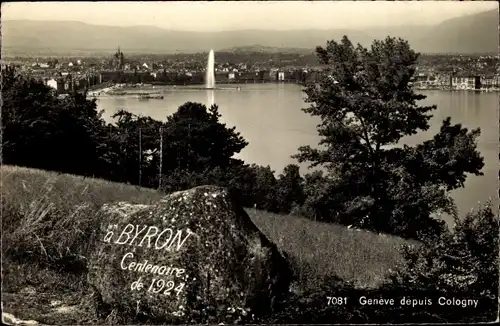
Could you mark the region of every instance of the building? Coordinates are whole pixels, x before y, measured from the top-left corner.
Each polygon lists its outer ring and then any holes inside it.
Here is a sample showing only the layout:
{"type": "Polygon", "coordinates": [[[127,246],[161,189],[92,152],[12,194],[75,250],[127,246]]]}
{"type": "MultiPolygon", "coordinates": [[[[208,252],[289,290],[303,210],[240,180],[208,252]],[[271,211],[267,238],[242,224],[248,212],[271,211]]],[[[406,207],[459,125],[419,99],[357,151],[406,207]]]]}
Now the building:
{"type": "Polygon", "coordinates": [[[56,89],[58,94],[64,93],[65,83],[63,75],[59,72],[58,72],[54,74],[53,79],[56,83],[56,89]]]}
{"type": "Polygon", "coordinates": [[[471,89],[480,89],[481,87],[481,78],[478,76],[453,76],[449,79],[451,79],[451,87],[454,89],[462,90],[471,89]]]}
{"type": "Polygon", "coordinates": [[[70,74],[69,74],[65,76],[64,85],[64,89],[67,93],[68,92],[72,91],[74,87],[72,75],[70,74]]]}
{"type": "Polygon", "coordinates": [[[420,72],[422,73],[417,73],[419,74],[415,76],[415,81],[418,82],[426,82],[428,79],[428,75],[424,73],[420,72]]]}
{"type": "MultiPolygon", "coordinates": [[[[118,70],[123,70],[124,66],[124,55],[122,51],[121,53],[120,47],[118,47],[116,53],[114,54],[112,62],[113,62],[113,68],[117,69],[118,70]]],[[[138,70],[140,69],[139,67],[138,70]]]]}
{"type": "Polygon", "coordinates": [[[56,90],[58,89],[58,84],[56,79],[52,78],[53,79],[49,79],[46,83],[48,86],[56,90]]]}
{"type": "Polygon", "coordinates": [[[464,77],[458,77],[455,76],[451,77],[451,87],[454,89],[464,90],[467,89],[468,85],[468,78],[464,77]]]}
{"type": "Polygon", "coordinates": [[[498,87],[499,85],[499,77],[497,76],[482,76],[481,79],[481,88],[489,88],[498,87]]]}
{"type": "Polygon", "coordinates": [[[277,80],[278,76],[278,69],[277,69],[274,68],[269,71],[269,75],[271,80],[277,80]]]}

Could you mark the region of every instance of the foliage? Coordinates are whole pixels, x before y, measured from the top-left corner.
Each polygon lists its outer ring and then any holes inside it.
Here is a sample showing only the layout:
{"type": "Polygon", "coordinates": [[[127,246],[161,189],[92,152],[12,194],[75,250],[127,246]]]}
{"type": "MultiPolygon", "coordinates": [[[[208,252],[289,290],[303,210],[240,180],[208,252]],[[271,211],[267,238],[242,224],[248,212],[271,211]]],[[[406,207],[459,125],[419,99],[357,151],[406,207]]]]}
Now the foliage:
{"type": "Polygon", "coordinates": [[[113,174],[107,179],[124,181],[133,184],[139,184],[139,170],[142,172],[140,185],[144,186],[153,187],[157,186],[157,179],[158,171],[157,166],[159,151],[159,133],[161,122],[148,117],[138,116],[124,110],[120,110],[111,117],[116,120],[115,125],[108,125],[106,132],[107,136],[106,142],[109,147],[108,153],[113,156],[110,161],[115,162],[110,170],[113,174]]]}
{"type": "Polygon", "coordinates": [[[190,170],[186,168],[177,168],[162,177],[162,191],[169,192],[189,189],[197,186],[211,184],[225,187],[235,194],[242,206],[255,208],[273,212],[278,212],[278,200],[276,196],[277,186],[277,181],[274,175],[274,171],[268,166],[264,167],[253,164],[251,165],[235,164],[227,167],[218,166],[197,171],[190,170]]]}
{"type": "Polygon", "coordinates": [[[7,67],[1,71],[3,77],[2,88],[3,103],[2,107],[3,159],[4,164],[14,164],[83,175],[98,175],[105,169],[102,157],[106,149],[102,146],[101,132],[105,122],[101,119],[101,113],[97,112],[95,101],[86,100],[84,95],[78,94],[72,94],[64,99],[59,99],[51,88],[38,81],[26,77],[17,73],[12,67],[7,67]]]}
{"type": "Polygon", "coordinates": [[[357,225],[368,229],[393,233],[412,238],[424,237],[423,233],[439,234],[443,229],[443,223],[431,217],[431,213],[444,212],[455,215],[455,204],[447,192],[462,186],[467,173],[479,175],[484,162],[476,148],[476,141],[480,130],[469,131],[460,125],[451,125],[449,118],[444,121],[440,131],[433,139],[415,147],[393,147],[404,137],[429,129],[428,121],[435,106],[421,106],[416,102],[426,97],[415,93],[411,86],[418,57],[406,41],[389,37],[382,41],[374,41],[370,49],[354,45],[345,36],[340,42],[328,41],[326,48],[318,47],[316,51],[320,62],[326,65],[319,82],[306,84],[307,102],[312,103],[304,112],[322,118],[317,130],[322,138],[319,144],[321,148],[314,149],[309,146],[300,147],[296,157],[301,162],[310,161],[312,166],[321,166],[327,170],[327,177],[323,185],[317,189],[316,199],[308,199],[308,204],[322,220],[357,225]]]}
{"type": "Polygon", "coordinates": [[[178,111],[168,118],[164,126],[165,130],[163,151],[167,154],[163,163],[164,171],[168,171],[177,168],[184,167],[192,171],[200,171],[209,168],[213,168],[217,166],[226,167],[238,163],[231,157],[235,154],[240,152],[248,143],[235,131],[235,127],[229,128],[224,124],[219,121],[221,116],[216,105],[211,106],[208,110],[203,104],[188,102],[179,107],[178,111]]]}
{"type": "Polygon", "coordinates": [[[304,204],[305,198],[303,186],[304,180],[300,174],[299,168],[300,167],[294,164],[290,164],[285,167],[282,174],[279,177],[277,181],[277,188],[276,199],[278,203],[279,207],[279,212],[287,214],[291,212],[293,206],[300,206],[304,204]]]}
{"type": "Polygon", "coordinates": [[[270,166],[262,167],[264,166],[251,165],[251,171],[254,182],[251,191],[250,196],[252,196],[254,204],[254,208],[259,209],[276,212],[277,205],[276,200],[276,184],[277,182],[273,171],[270,166]]]}
{"type": "Polygon", "coordinates": [[[484,316],[494,316],[498,307],[499,269],[499,249],[498,245],[499,235],[499,217],[493,213],[491,204],[487,203],[476,210],[473,210],[462,219],[456,219],[453,232],[443,233],[438,240],[428,242],[420,246],[405,246],[403,253],[404,260],[402,264],[391,276],[393,285],[403,285],[409,290],[415,290],[445,293],[449,296],[454,295],[458,297],[473,298],[480,300],[479,308],[484,316]]]}

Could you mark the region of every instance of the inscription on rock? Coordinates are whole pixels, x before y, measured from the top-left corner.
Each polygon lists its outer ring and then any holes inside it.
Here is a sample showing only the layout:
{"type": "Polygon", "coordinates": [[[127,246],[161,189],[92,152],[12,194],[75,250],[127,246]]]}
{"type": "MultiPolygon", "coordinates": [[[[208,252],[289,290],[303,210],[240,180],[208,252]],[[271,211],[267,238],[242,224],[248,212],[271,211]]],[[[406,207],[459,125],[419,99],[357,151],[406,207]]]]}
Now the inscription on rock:
{"type": "MultiPolygon", "coordinates": [[[[189,229],[185,230],[175,230],[168,228],[161,230],[154,226],[128,224],[120,231],[117,224],[109,225],[103,241],[117,245],[125,245],[172,252],[179,251],[193,233],[189,229]]],[[[170,295],[173,293],[178,296],[183,289],[189,277],[185,272],[184,268],[156,264],[147,260],[139,261],[135,261],[134,252],[131,251],[124,254],[119,263],[122,270],[139,273],[152,274],[153,278],[150,280],[146,280],[141,276],[129,286],[131,291],[144,291],[156,294],[170,295]]]]}

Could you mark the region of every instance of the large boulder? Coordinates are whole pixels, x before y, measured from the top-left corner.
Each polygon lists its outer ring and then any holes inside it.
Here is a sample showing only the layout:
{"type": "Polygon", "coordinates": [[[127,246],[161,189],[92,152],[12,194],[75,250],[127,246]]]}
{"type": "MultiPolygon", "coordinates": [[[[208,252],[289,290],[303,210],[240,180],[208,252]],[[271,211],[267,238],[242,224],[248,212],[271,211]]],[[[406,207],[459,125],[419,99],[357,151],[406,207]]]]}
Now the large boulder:
{"type": "Polygon", "coordinates": [[[238,206],[224,188],[212,186],[200,186],[190,190],[173,193],[153,205],[135,205],[123,202],[103,206],[100,212],[101,226],[91,237],[88,264],[88,280],[96,294],[98,312],[115,316],[115,322],[184,323],[227,322],[250,321],[250,319],[268,314],[279,308],[279,304],[288,292],[291,274],[287,263],[274,244],[269,241],[252,222],[242,207],[238,206]]]}

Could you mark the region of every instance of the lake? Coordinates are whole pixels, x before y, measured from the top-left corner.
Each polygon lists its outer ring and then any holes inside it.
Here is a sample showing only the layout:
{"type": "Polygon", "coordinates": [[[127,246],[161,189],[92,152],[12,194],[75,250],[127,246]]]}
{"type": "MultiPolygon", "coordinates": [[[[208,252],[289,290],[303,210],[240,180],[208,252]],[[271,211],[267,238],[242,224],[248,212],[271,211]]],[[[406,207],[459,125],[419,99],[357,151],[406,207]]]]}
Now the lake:
{"type": "MultiPolygon", "coordinates": [[[[301,86],[294,84],[242,84],[242,85],[216,85],[224,89],[216,90],[205,90],[186,87],[157,87],[151,91],[163,93],[165,99],[141,101],[136,98],[124,96],[104,96],[98,99],[98,107],[105,110],[104,118],[109,121],[112,114],[120,109],[162,120],[176,111],[179,106],[188,101],[207,104],[216,103],[222,116],[221,120],[230,127],[234,126],[250,144],[237,156],[247,163],[255,163],[261,165],[269,165],[279,174],[287,164],[298,163],[289,156],[296,154],[298,146],[307,145],[317,146],[319,139],[315,127],[320,120],[305,113],[300,109],[307,106],[301,86]],[[242,87],[238,92],[236,86],[242,87]]],[[[428,139],[438,132],[442,122],[447,116],[452,116],[452,123],[460,123],[470,129],[481,127],[481,134],[478,144],[479,149],[484,157],[485,163],[483,170],[484,176],[468,176],[465,187],[452,192],[461,215],[491,197],[495,208],[498,208],[498,168],[499,146],[498,107],[499,99],[497,93],[451,92],[444,91],[418,91],[428,97],[421,102],[426,105],[435,104],[439,108],[434,111],[430,130],[401,140],[406,144],[413,145],[428,139]]],[[[300,164],[302,172],[306,172],[307,164],[300,164]]]]}

